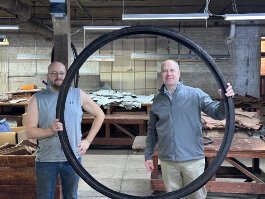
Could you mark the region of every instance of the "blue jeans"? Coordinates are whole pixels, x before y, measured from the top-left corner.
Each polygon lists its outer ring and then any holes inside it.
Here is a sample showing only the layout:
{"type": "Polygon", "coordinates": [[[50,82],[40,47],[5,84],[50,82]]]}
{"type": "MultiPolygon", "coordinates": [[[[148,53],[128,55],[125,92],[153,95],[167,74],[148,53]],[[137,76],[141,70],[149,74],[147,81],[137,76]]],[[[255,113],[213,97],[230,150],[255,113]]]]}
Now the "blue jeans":
{"type": "MultiPolygon", "coordinates": [[[[55,190],[57,176],[59,175],[61,180],[63,199],[77,199],[77,193],[79,178],[78,174],[76,173],[69,162],[65,162],[36,162],[36,166],[37,188],[37,198],[40,199],[53,199],[55,190]]],[[[79,162],[81,162],[81,158],[79,158],[79,162]]]]}

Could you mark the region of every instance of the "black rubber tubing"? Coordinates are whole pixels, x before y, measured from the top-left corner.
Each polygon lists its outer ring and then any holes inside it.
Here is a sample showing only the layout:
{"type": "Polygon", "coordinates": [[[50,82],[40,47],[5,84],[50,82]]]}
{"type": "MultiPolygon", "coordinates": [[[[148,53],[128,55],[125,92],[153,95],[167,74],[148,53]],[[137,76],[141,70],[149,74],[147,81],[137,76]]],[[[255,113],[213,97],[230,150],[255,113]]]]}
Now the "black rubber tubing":
{"type": "MultiPolygon", "coordinates": [[[[229,150],[234,134],[235,114],[233,101],[231,97],[227,97],[223,94],[224,105],[225,107],[226,122],[225,131],[222,143],[218,152],[213,161],[207,168],[202,175],[186,186],[179,190],[154,196],[136,196],[118,192],[110,189],[100,183],[90,175],[78,161],[75,156],[69,143],[66,130],[59,132],[59,136],[62,147],[68,160],[74,169],[83,180],[95,190],[111,198],[119,199],[156,198],[161,198],[166,199],[181,198],[194,192],[206,184],[215,173],[224,160],[229,150]]],[[[75,75],[86,60],[90,56],[100,48],[110,42],[127,36],[139,34],[147,34],[165,37],[173,40],[183,45],[188,48],[200,57],[205,63],[211,71],[223,92],[224,93],[227,87],[227,83],[225,82],[222,74],[212,58],[199,46],[189,39],[174,31],[169,29],[151,26],[133,26],[131,27],[125,28],[108,33],[101,36],[96,39],[87,46],[82,51],[72,64],[67,73],[59,93],[56,110],[56,118],[65,125],[64,117],[65,103],[67,94],[75,75]]]]}

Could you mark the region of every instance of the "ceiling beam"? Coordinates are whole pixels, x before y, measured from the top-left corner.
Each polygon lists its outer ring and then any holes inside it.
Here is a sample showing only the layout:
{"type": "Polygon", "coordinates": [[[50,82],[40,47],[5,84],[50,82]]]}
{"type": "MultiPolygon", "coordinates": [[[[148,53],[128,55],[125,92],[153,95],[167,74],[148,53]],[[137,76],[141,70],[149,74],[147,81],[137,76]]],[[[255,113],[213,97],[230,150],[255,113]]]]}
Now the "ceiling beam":
{"type": "Polygon", "coordinates": [[[86,16],[90,18],[92,17],[90,13],[87,13],[84,7],[79,0],[74,0],[77,5],[86,16]]]}
{"type": "Polygon", "coordinates": [[[27,5],[22,3],[21,4],[19,0],[0,0],[0,9],[2,9],[17,16],[17,19],[23,23],[18,23],[20,30],[24,32],[35,32],[48,38],[53,38],[53,31],[39,23],[32,20],[32,15],[30,7],[27,5]]]}
{"type": "Polygon", "coordinates": [[[21,20],[26,21],[30,20],[31,16],[31,11],[30,7],[29,7],[25,4],[19,2],[19,0],[10,0],[8,1],[4,0],[0,0],[0,8],[1,8],[9,12],[18,16],[21,20]]]}

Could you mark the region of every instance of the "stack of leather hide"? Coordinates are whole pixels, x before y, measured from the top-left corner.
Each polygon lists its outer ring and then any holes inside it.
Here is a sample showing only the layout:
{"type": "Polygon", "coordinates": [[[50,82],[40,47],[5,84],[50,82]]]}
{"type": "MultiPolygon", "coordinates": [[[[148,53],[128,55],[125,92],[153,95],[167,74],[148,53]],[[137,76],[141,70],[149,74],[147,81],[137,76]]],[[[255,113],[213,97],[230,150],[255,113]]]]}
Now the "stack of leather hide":
{"type": "MultiPolygon", "coordinates": [[[[259,113],[255,112],[253,112],[245,111],[240,108],[239,109],[235,109],[235,123],[236,127],[244,129],[251,129],[256,130],[261,129],[262,125],[262,121],[260,116],[259,113]]],[[[224,120],[218,121],[220,120],[215,120],[206,115],[207,114],[202,113],[202,122],[204,129],[220,129],[225,128],[226,121],[224,120]]]]}
{"type": "Polygon", "coordinates": [[[11,144],[7,143],[1,146],[0,147],[0,155],[32,155],[36,150],[37,144],[34,143],[28,140],[23,140],[18,144],[11,144]]]}

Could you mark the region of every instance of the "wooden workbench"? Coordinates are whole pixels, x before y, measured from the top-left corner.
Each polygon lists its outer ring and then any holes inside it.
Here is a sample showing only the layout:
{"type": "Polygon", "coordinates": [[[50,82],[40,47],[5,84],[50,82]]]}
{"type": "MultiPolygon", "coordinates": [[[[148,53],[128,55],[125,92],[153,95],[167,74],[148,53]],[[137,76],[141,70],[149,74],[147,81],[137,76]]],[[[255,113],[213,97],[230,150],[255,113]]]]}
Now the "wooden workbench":
{"type": "Polygon", "coordinates": [[[106,113],[107,115],[112,114],[117,114],[115,113],[119,114],[123,113],[128,114],[135,114],[144,113],[149,114],[151,109],[151,104],[141,104],[141,108],[133,108],[130,110],[125,109],[125,108],[120,106],[117,104],[111,104],[103,107],[106,109],[106,113]]]}
{"type": "Polygon", "coordinates": [[[16,121],[17,125],[18,126],[22,126],[22,114],[24,114],[26,112],[28,104],[27,102],[15,103],[4,102],[0,102],[0,119],[6,118],[8,120],[12,121],[16,121]]]}
{"type": "MultiPolygon", "coordinates": [[[[212,178],[206,185],[207,191],[210,192],[233,193],[256,194],[265,195],[265,191],[264,172],[260,168],[259,162],[260,158],[265,158],[265,141],[258,138],[234,138],[229,151],[225,159],[231,166],[221,166],[216,173],[212,178]],[[247,158],[252,160],[252,166],[247,166],[245,165],[239,160],[236,158],[247,158]],[[239,183],[238,179],[242,179],[239,183]],[[225,178],[230,178],[229,181],[225,178]]],[[[151,188],[155,191],[165,191],[165,188],[161,173],[161,170],[159,170],[158,162],[157,151],[155,151],[153,159],[155,168],[151,175],[151,188]]],[[[211,163],[220,147],[222,140],[219,136],[214,138],[210,138],[213,140],[213,143],[205,146],[205,153],[207,164],[211,163]]]]}
{"type": "MultiPolygon", "coordinates": [[[[149,118],[148,114],[128,114],[122,113],[124,114],[106,114],[105,117],[103,125],[104,127],[104,136],[102,137],[96,136],[92,143],[92,144],[105,145],[127,145],[131,146],[136,136],[140,135],[141,136],[146,134],[146,123],[149,118]],[[117,136],[117,131],[115,131],[113,127],[114,127],[120,131],[123,135],[124,136],[117,136]],[[139,127],[134,131],[133,132],[134,129],[129,125],[135,125],[139,127]]],[[[94,117],[88,114],[84,114],[82,121],[82,124],[90,124],[94,121],[94,117]]]]}

